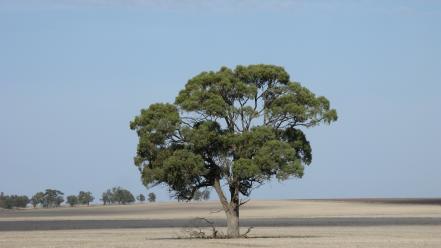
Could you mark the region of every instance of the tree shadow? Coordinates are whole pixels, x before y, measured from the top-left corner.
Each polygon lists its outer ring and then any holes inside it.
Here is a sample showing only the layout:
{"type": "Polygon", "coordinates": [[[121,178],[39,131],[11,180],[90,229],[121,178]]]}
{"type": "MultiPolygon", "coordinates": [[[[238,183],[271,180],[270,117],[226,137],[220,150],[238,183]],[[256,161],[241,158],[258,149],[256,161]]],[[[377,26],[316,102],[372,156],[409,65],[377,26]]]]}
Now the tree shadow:
{"type": "Polygon", "coordinates": [[[215,238],[211,237],[205,238],[185,237],[174,237],[154,238],[146,238],[146,240],[217,240],[221,239],[228,240],[235,240],[256,239],[304,239],[317,238],[321,238],[325,236],[309,235],[253,235],[249,236],[240,238],[215,238]]]}

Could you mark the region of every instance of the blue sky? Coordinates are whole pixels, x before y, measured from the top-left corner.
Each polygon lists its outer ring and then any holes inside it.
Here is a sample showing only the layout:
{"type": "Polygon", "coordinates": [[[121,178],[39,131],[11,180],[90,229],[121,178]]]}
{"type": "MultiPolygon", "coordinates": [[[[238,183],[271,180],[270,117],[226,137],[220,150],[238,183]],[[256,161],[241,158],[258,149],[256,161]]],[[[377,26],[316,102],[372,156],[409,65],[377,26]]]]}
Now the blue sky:
{"type": "MultiPolygon", "coordinates": [[[[313,146],[313,164],[307,168],[303,179],[269,183],[256,190],[252,196],[261,199],[352,197],[441,197],[441,158],[440,101],[441,79],[441,1],[259,1],[255,0],[217,1],[93,0],[0,0],[0,192],[30,195],[46,188],[57,188],[70,195],[81,190],[90,190],[97,196],[110,187],[120,185],[136,193],[147,192],[140,182],[138,170],[132,163],[138,137],[129,128],[129,122],[140,110],[155,102],[171,102],[188,79],[202,71],[216,70],[225,65],[266,63],[284,66],[294,80],[299,81],[319,95],[325,95],[339,112],[340,119],[336,124],[305,130],[313,146]]],[[[168,200],[166,188],[156,188],[161,200],[168,200]]]]}

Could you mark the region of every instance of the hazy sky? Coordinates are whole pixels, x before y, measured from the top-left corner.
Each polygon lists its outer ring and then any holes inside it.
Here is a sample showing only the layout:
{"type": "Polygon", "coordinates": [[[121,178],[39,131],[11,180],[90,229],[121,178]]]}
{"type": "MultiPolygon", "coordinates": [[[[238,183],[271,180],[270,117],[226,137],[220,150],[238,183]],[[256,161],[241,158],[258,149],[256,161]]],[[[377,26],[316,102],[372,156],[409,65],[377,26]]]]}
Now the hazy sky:
{"type": "MultiPolygon", "coordinates": [[[[129,122],[140,110],[155,102],[171,102],[189,78],[204,70],[217,70],[223,65],[266,63],[284,66],[294,80],[299,81],[319,95],[325,95],[339,112],[339,121],[332,125],[305,130],[313,146],[313,163],[306,169],[304,179],[268,184],[256,190],[252,196],[258,198],[389,197],[441,197],[441,99],[441,1],[268,1],[248,0],[236,1],[120,0],[0,0],[0,191],[29,195],[47,188],[57,188],[70,195],[81,190],[91,190],[97,197],[106,189],[119,184],[136,193],[146,192],[139,179],[139,173],[133,163],[137,140],[136,134],[129,129],[129,122]]],[[[156,190],[162,200],[169,199],[165,187],[156,190]]]]}

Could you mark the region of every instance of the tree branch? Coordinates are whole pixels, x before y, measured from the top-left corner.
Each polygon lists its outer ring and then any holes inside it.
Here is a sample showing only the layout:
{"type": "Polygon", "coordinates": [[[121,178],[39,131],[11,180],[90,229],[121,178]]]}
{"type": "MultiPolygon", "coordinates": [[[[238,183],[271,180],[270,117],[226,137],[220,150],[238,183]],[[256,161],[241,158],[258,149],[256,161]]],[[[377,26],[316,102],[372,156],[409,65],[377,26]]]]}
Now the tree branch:
{"type": "Polygon", "coordinates": [[[214,185],[213,185],[219,197],[219,199],[222,205],[225,212],[230,212],[229,205],[224,193],[222,189],[220,184],[220,180],[219,177],[216,177],[214,181],[214,185]]]}
{"type": "Polygon", "coordinates": [[[250,199],[247,199],[243,201],[242,200],[240,201],[239,206],[240,206],[244,205],[250,201],[250,199]]]}

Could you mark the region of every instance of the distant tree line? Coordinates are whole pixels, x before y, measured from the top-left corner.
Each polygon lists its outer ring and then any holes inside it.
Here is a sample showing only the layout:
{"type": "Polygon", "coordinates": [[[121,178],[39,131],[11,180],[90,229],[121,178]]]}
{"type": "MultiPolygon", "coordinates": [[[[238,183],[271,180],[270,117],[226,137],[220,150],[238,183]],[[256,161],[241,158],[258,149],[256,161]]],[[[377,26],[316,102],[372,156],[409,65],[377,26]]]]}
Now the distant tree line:
{"type": "Polygon", "coordinates": [[[204,190],[202,191],[198,190],[194,193],[193,200],[200,201],[205,200],[209,200],[210,196],[210,191],[208,190],[204,190]]]}
{"type": "MultiPolygon", "coordinates": [[[[151,203],[156,201],[156,195],[152,192],[148,194],[148,199],[147,197],[148,202],[150,202],[151,203]]],[[[142,194],[141,194],[136,197],[139,202],[143,203],[146,199],[146,197],[142,194]]]]}
{"type": "Polygon", "coordinates": [[[34,208],[40,205],[41,206],[45,208],[50,208],[59,207],[64,201],[64,193],[58,190],[52,189],[46,189],[45,192],[39,192],[34,195],[31,199],[30,202],[33,206],[34,208]]]}
{"type": "Polygon", "coordinates": [[[78,195],[68,195],[66,199],[68,204],[72,207],[76,205],[87,205],[89,206],[91,201],[92,202],[95,199],[92,194],[91,192],[80,191],[78,195]]]}
{"type": "Polygon", "coordinates": [[[12,209],[13,208],[25,208],[29,202],[29,198],[27,196],[23,195],[24,196],[14,195],[4,195],[4,193],[2,191],[0,194],[0,208],[12,209]]]}
{"type": "MultiPolygon", "coordinates": [[[[65,201],[64,197],[64,193],[59,190],[53,189],[47,189],[43,192],[38,192],[29,199],[27,195],[6,195],[2,192],[0,195],[0,208],[12,209],[13,208],[26,208],[29,203],[35,208],[37,207],[50,208],[54,208],[58,207],[65,201]]],[[[135,197],[130,191],[121,187],[114,187],[102,193],[102,198],[100,199],[104,205],[117,204],[129,204],[135,202],[135,197]]],[[[70,195],[66,197],[66,203],[72,207],[79,205],[89,205],[95,198],[90,191],[80,191],[78,195],[70,195]]],[[[146,201],[152,202],[156,202],[156,196],[152,191],[146,196],[142,194],[136,196],[136,200],[142,203],[146,201]]]]}
{"type": "MultiPolygon", "coordinates": [[[[102,193],[102,198],[100,199],[103,203],[103,205],[118,204],[124,204],[122,205],[129,204],[135,202],[135,199],[135,198],[131,192],[121,187],[113,187],[112,189],[108,189],[108,190],[102,193]]],[[[156,200],[156,195],[152,192],[147,195],[148,196],[147,200],[150,202],[155,202],[156,200]]],[[[136,198],[141,203],[145,202],[146,198],[144,194],[139,194],[136,198]]]]}

